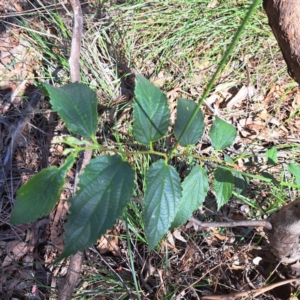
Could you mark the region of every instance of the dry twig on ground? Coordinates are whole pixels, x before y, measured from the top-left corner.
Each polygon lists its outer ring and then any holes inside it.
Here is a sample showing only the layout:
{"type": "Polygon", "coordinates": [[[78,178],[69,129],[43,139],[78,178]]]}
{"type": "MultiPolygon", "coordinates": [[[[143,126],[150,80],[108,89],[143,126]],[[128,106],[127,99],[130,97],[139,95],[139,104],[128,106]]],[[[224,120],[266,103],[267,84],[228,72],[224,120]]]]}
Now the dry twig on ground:
{"type": "MultiPolygon", "coordinates": [[[[80,71],[79,62],[81,42],[83,27],[83,23],[82,12],[79,0],[70,0],[72,7],[74,15],[74,20],[72,41],[71,48],[71,55],[69,59],[70,73],[71,81],[76,83],[76,81],[80,82],[80,71]]],[[[71,299],[73,291],[78,280],[81,271],[83,259],[83,254],[81,251],[70,257],[70,261],[64,285],[62,289],[59,293],[59,299],[64,300],[71,299]]],[[[81,166],[81,170],[88,164],[90,160],[92,155],[92,151],[84,151],[83,158],[81,166]]],[[[76,181],[75,186],[74,191],[76,188],[76,181]]]]}

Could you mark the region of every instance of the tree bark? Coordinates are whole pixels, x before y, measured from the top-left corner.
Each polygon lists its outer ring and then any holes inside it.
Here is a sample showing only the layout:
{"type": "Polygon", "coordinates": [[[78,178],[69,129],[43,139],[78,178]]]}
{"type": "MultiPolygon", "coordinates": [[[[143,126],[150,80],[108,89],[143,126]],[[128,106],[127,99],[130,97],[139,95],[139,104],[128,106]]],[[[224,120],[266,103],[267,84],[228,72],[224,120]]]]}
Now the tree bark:
{"type": "Polygon", "coordinates": [[[271,215],[269,221],[272,225],[272,230],[264,229],[267,235],[269,240],[271,250],[278,260],[282,263],[289,266],[294,274],[299,275],[300,273],[300,264],[298,263],[300,259],[300,240],[299,242],[300,234],[300,197],[287,205],[283,206],[280,210],[271,215]]]}
{"type": "MultiPolygon", "coordinates": [[[[263,0],[263,6],[267,14],[270,26],[279,45],[288,68],[289,75],[299,84],[300,82],[300,28],[299,24],[300,20],[300,9],[299,0],[263,0]]],[[[275,256],[283,263],[289,266],[295,274],[300,274],[300,197],[294,201],[280,209],[280,210],[272,215],[269,221],[272,225],[272,230],[266,230],[269,240],[271,249],[275,256]]]]}
{"type": "Polygon", "coordinates": [[[294,80],[300,83],[300,28],[299,24],[300,20],[300,9],[299,0],[264,0],[263,5],[266,12],[269,20],[269,24],[273,31],[274,35],[277,40],[287,65],[290,76],[294,78],[294,80]]]}

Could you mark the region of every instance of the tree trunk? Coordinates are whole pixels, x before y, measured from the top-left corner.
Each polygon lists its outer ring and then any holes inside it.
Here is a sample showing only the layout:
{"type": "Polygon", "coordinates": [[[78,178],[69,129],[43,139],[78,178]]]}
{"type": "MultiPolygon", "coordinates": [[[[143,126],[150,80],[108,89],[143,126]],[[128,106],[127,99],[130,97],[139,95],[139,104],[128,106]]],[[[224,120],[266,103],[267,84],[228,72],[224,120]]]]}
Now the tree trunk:
{"type": "Polygon", "coordinates": [[[280,261],[284,264],[288,265],[294,274],[299,275],[300,273],[300,264],[296,261],[300,261],[300,245],[299,241],[300,233],[300,198],[299,198],[282,207],[280,210],[271,215],[270,222],[272,226],[272,230],[265,230],[269,240],[271,249],[274,254],[277,258],[280,261]]]}
{"type": "Polygon", "coordinates": [[[269,24],[273,31],[274,35],[277,40],[287,65],[290,76],[294,78],[300,84],[300,28],[299,24],[300,20],[300,9],[299,0],[264,0],[263,3],[264,8],[268,16],[269,24]]]}
{"type": "MultiPolygon", "coordinates": [[[[289,74],[300,84],[300,9],[299,0],[264,0],[263,5],[269,20],[269,24],[273,31],[274,35],[277,40],[287,65],[289,74]]],[[[299,241],[300,235],[300,198],[283,207],[283,208],[272,215],[269,221],[272,225],[272,230],[265,230],[269,240],[271,249],[275,256],[283,263],[287,265],[292,269],[293,273],[300,275],[300,245],[299,241]]]]}

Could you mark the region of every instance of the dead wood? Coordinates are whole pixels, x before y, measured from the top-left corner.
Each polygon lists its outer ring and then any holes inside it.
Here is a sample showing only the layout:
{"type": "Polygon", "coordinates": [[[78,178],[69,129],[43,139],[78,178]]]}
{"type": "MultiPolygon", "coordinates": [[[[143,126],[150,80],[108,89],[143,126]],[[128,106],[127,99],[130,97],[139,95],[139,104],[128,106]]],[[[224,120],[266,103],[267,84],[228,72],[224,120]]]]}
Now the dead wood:
{"type": "Polygon", "coordinates": [[[261,220],[238,221],[224,222],[203,222],[198,220],[193,217],[192,216],[189,220],[194,223],[200,227],[226,227],[237,227],[241,226],[246,227],[261,227],[266,228],[270,230],[272,229],[272,226],[270,222],[269,221],[261,220]]]}
{"type": "MultiPolygon", "coordinates": [[[[79,64],[81,41],[82,37],[83,25],[83,20],[81,6],[79,0],[69,0],[72,6],[74,18],[73,32],[71,48],[71,54],[69,59],[70,75],[72,82],[80,81],[80,69],[79,64]]],[[[81,251],[70,257],[70,262],[68,268],[68,270],[63,288],[59,292],[59,300],[68,300],[72,298],[72,294],[77,282],[81,271],[83,259],[83,254],[81,251]]],[[[81,166],[81,170],[89,163],[92,155],[92,151],[84,151],[83,156],[83,160],[81,166]]],[[[76,191],[76,181],[74,189],[76,191]]]]}
{"type": "Polygon", "coordinates": [[[273,284],[259,289],[241,292],[234,293],[226,295],[219,295],[203,296],[202,299],[209,300],[230,300],[245,297],[251,297],[251,299],[276,288],[283,285],[291,283],[296,281],[300,281],[300,279],[291,279],[287,280],[284,280],[284,281],[273,284]]]}
{"type": "Polygon", "coordinates": [[[274,35],[277,40],[281,50],[284,58],[288,67],[289,74],[300,84],[300,27],[299,27],[300,9],[299,0],[264,0],[263,3],[264,8],[268,16],[269,24],[273,31],[274,35]]]}
{"type": "MultiPolygon", "coordinates": [[[[300,11],[299,0],[264,0],[263,5],[268,17],[269,24],[279,45],[288,68],[289,74],[300,84],[300,29],[299,25],[300,11]]],[[[266,230],[269,240],[271,249],[274,254],[282,263],[287,264],[296,274],[300,274],[300,265],[298,261],[300,258],[300,246],[299,242],[300,232],[300,198],[299,198],[272,215],[270,219],[272,226],[272,230],[266,230]]]]}
{"type": "MultiPolygon", "coordinates": [[[[300,246],[299,242],[300,232],[300,197],[292,202],[285,206],[275,213],[270,217],[270,221],[272,225],[272,230],[264,230],[268,236],[271,249],[274,254],[282,263],[290,265],[297,262],[300,258],[300,246]]],[[[297,265],[291,266],[292,270],[298,273],[296,269],[297,265]]]]}

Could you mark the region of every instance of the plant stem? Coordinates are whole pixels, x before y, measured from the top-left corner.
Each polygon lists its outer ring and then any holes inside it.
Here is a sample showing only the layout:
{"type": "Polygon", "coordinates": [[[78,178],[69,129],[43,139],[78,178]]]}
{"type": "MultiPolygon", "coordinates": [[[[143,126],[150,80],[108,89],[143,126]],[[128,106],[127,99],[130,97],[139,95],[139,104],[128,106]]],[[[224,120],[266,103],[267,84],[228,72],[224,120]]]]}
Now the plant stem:
{"type": "Polygon", "coordinates": [[[234,48],[238,42],[242,34],[245,29],[247,23],[254,12],[256,8],[261,1],[262,0],[254,0],[252,4],[249,8],[247,13],[242,23],[236,33],[230,45],[225,54],[222,58],[219,64],[219,66],[211,79],[205,91],[201,97],[199,102],[192,115],[185,127],[174,146],[171,150],[168,156],[168,160],[173,156],[173,152],[175,151],[179,144],[181,139],[189,128],[197,114],[197,113],[200,109],[201,106],[211,90],[217,78],[225,66],[234,48]]]}

